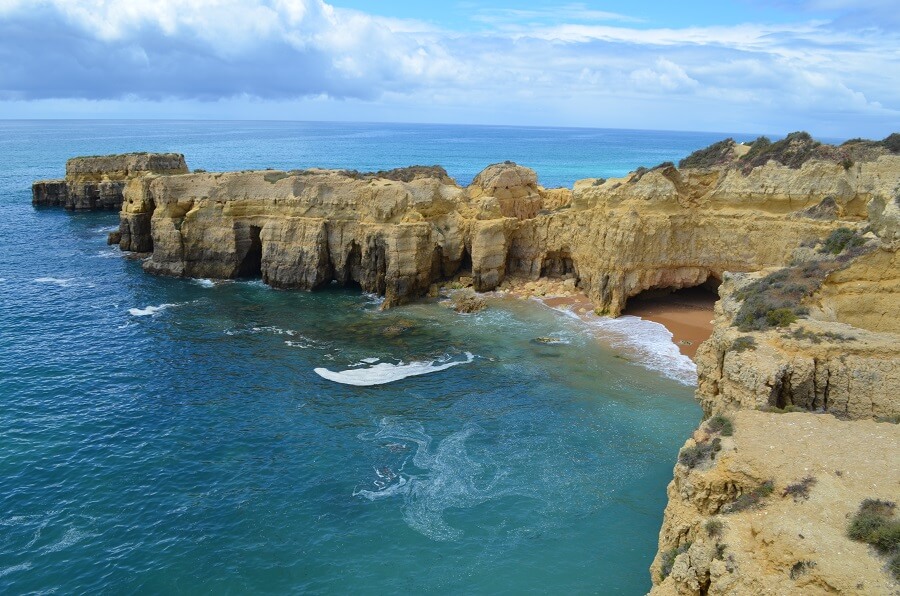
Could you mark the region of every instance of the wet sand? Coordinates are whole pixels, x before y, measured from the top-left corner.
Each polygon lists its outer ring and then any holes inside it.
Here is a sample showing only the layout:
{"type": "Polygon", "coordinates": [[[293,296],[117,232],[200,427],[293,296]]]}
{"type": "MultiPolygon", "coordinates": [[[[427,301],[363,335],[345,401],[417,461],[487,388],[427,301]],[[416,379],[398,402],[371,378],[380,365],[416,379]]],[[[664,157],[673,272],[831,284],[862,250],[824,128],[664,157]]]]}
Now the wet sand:
{"type": "Polygon", "coordinates": [[[693,288],[675,292],[664,296],[648,298],[631,298],[623,314],[635,316],[662,324],[674,335],[673,340],[684,355],[693,358],[700,344],[711,336],[713,327],[712,320],[714,315],[713,308],[716,298],[715,294],[699,289],[693,288]]]}
{"type": "MultiPolygon", "coordinates": [[[[673,336],[673,341],[678,347],[681,353],[693,359],[700,344],[711,336],[713,328],[714,306],[717,296],[713,292],[700,288],[689,288],[665,294],[639,296],[630,299],[625,310],[622,314],[635,316],[661,324],[666,327],[673,336]]],[[[549,306],[555,308],[564,307],[580,315],[586,315],[593,312],[595,307],[587,297],[579,292],[563,292],[550,280],[529,283],[544,283],[543,291],[539,294],[539,299],[549,306]]],[[[533,294],[527,280],[512,280],[510,284],[509,295],[525,299],[533,294]]]]}

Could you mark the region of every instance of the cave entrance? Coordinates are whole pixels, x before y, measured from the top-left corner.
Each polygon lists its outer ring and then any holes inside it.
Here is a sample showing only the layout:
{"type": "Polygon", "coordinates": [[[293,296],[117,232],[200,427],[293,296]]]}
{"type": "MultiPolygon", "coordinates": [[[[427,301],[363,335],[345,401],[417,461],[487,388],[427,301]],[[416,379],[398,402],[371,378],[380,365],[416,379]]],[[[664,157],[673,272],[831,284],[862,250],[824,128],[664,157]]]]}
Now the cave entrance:
{"type": "Polygon", "coordinates": [[[467,275],[471,275],[473,266],[470,252],[468,248],[464,248],[461,257],[459,265],[457,268],[457,273],[467,275]]]}
{"type": "Polygon", "coordinates": [[[568,251],[563,250],[561,251],[551,251],[546,254],[542,261],[540,275],[542,277],[564,278],[567,277],[577,277],[575,267],[571,255],[568,251]]]}
{"type": "Polygon", "coordinates": [[[713,327],[714,305],[718,299],[717,288],[720,280],[710,277],[708,281],[700,285],[683,289],[665,288],[654,288],[629,298],[622,314],[635,316],[661,324],[672,334],[672,340],[684,355],[693,358],[700,344],[711,336],[713,327]]]}
{"type": "Polygon", "coordinates": [[[261,227],[257,226],[249,226],[247,233],[248,237],[244,240],[248,245],[245,255],[241,261],[238,270],[237,276],[241,278],[246,278],[261,277],[262,254],[261,227]]]}

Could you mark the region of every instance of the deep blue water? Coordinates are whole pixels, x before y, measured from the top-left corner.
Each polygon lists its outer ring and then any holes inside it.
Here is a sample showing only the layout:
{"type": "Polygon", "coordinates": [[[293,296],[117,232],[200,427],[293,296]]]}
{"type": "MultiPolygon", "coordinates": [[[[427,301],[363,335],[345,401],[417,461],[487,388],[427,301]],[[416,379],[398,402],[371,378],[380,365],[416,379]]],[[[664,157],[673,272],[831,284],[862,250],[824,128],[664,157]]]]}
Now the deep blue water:
{"type": "Polygon", "coordinates": [[[190,167],[214,170],[324,166],[375,170],[418,163],[442,165],[464,185],[488,163],[511,159],[536,169],[545,186],[570,185],[576,178],[620,175],[636,167],[676,159],[725,135],[599,130],[402,125],[226,122],[0,122],[0,593],[396,593],[645,593],[675,454],[700,417],[690,389],[641,364],[639,354],[617,352],[578,322],[533,303],[493,300],[489,311],[462,317],[436,303],[379,311],[373,298],[335,289],[313,294],[272,290],[256,282],[216,284],[148,276],[105,244],[106,232],[118,223],[115,213],[75,214],[30,207],[30,182],[62,175],[68,156],[141,150],[184,152],[190,167]],[[315,374],[317,366],[336,371],[373,366],[374,357],[390,371],[401,363],[457,364],[450,368],[367,388],[336,383],[315,374]],[[559,345],[534,343],[538,336],[557,336],[559,345]]]}

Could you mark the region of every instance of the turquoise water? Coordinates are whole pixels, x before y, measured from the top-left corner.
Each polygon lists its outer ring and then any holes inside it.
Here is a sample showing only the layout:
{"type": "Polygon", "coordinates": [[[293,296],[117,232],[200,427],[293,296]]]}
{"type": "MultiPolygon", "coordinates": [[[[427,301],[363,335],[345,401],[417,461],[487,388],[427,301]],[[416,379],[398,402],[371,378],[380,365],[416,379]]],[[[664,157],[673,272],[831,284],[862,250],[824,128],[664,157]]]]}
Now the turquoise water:
{"type": "Polygon", "coordinates": [[[676,159],[722,135],[561,129],[279,123],[111,122],[0,122],[0,518],[0,592],[5,593],[350,593],[645,593],[675,454],[700,417],[689,388],[648,367],[639,350],[614,349],[577,321],[534,303],[492,299],[489,311],[461,316],[436,303],[380,311],[375,298],[337,289],[313,294],[270,290],[258,282],[215,283],[152,277],[105,245],[106,232],[117,224],[116,214],[73,214],[30,207],[31,180],[62,175],[67,156],[137,150],[184,151],[190,166],[209,170],[325,166],[377,169],[415,163],[440,163],[464,184],[487,163],[510,158],[535,168],[548,187],[583,177],[618,175],[639,165],[676,159]],[[426,373],[368,387],[343,384],[319,376],[315,368],[397,376],[413,370],[426,373]],[[532,341],[544,335],[560,340],[552,346],[532,341]]]}

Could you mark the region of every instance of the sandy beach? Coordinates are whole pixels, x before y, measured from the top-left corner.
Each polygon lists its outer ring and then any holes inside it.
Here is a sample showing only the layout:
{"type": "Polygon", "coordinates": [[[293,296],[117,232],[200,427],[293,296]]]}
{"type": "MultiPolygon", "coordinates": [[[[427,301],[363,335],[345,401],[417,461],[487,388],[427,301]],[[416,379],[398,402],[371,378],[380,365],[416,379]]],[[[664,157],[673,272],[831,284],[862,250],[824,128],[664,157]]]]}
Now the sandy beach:
{"type": "Polygon", "coordinates": [[[645,298],[634,298],[629,301],[623,314],[635,316],[662,324],[674,335],[673,340],[684,355],[693,358],[700,344],[711,336],[713,325],[713,308],[717,297],[710,292],[696,288],[690,288],[659,297],[645,298]]]}
{"type": "MultiPolygon", "coordinates": [[[[673,336],[673,341],[678,347],[681,353],[693,359],[700,344],[711,336],[713,326],[714,306],[717,296],[713,293],[701,288],[689,288],[662,295],[631,298],[628,303],[623,315],[630,315],[661,324],[666,327],[673,336]]],[[[571,288],[564,288],[561,281],[544,279],[537,281],[512,279],[505,286],[509,294],[521,298],[538,297],[548,306],[555,308],[566,308],[577,314],[586,315],[593,312],[595,307],[587,297],[571,288]]]]}

